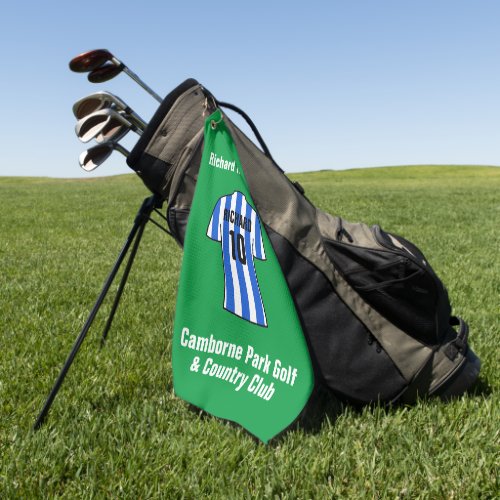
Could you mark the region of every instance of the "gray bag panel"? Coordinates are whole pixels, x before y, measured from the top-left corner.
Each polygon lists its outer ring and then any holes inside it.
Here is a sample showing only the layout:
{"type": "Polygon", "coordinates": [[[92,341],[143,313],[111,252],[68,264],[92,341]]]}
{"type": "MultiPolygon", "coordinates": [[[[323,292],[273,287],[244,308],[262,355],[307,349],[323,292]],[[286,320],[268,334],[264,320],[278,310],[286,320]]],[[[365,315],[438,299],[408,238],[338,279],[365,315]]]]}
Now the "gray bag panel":
{"type": "Polygon", "coordinates": [[[183,149],[179,157],[170,186],[168,199],[174,201],[176,209],[190,209],[194,193],[201,160],[203,140],[203,129],[200,129],[183,149]]]}
{"type": "Polygon", "coordinates": [[[184,92],[176,101],[153,136],[146,149],[147,153],[165,162],[176,166],[186,144],[197,134],[204,123],[205,97],[203,93],[201,85],[197,85],[184,92]]]}

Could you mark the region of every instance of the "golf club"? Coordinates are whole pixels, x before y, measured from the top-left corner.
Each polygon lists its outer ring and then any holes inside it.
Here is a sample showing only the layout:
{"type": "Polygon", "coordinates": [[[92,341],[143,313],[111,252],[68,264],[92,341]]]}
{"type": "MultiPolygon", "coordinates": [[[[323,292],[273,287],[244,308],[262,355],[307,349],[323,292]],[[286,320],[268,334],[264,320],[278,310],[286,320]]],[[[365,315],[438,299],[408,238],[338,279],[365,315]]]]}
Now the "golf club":
{"type": "Polygon", "coordinates": [[[117,96],[107,91],[98,91],[80,99],[73,104],[73,115],[79,120],[101,109],[114,107],[118,110],[125,112],[128,118],[136,124],[139,128],[146,129],[147,123],[135,113],[133,109],[117,96]]]}
{"type": "Polygon", "coordinates": [[[111,63],[107,63],[102,66],[95,69],[89,72],[87,79],[92,83],[102,83],[112,79],[121,73],[122,69],[118,66],[111,63]]]}
{"type": "Polygon", "coordinates": [[[101,66],[110,60],[110,54],[108,50],[104,49],[98,49],[82,53],[72,59],[69,64],[70,70],[74,72],[78,72],[82,73],[89,72],[101,66]]]}
{"type": "Polygon", "coordinates": [[[79,55],[72,59],[69,64],[70,69],[75,72],[89,72],[88,79],[94,83],[100,83],[111,79],[118,75],[122,71],[137,83],[161,104],[162,98],[157,94],[121,61],[118,59],[106,49],[97,49],[79,55]]]}
{"type": "Polygon", "coordinates": [[[130,130],[130,128],[124,125],[118,126],[114,124],[109,124],[104,127],[102,131],[95,137],[96,142],[99,144],[110,141],[114,141],[115,142],[121,140],[130,130]]]}
{"type": "Polygon", "coordinates": [[[129,155],[129,151],[115,141],[108,141],[97,145],[81,153],[79,157],[79,161],[81,168],[88,172],[92,171],[101,165],[111,155],[114,150],[118,151],[126,157],[129,155]]]}
{"type": "Polygon", "coordinates": [[[95,138],[105,130],[107,131],[107,135],[111,135],[115,132],[111,131],[118,128],[125,127],[134,131],[139,135],[143,134],[141,130],[124,116],[113,109],[109,108],[104,108],[93,113],[79,120],[75,127],[75,133],[82,142],[87,142],[94,138],[95,138]]]}

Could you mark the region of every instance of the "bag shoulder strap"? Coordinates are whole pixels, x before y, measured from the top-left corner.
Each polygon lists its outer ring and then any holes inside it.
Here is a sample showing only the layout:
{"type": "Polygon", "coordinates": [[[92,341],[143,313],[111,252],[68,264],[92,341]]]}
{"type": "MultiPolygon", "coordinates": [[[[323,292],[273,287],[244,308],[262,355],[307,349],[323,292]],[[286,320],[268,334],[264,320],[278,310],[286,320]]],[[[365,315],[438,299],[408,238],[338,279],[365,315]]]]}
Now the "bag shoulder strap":
{"type": "Polygon", "coordinates": [[[273,158],[268,147],[267,146],[256,126],[248,115],[242,110],[238,107],[232,104],[226,102],[218,101],[217,100],[217,104],[222,107],[229,109],[239,114],[244,119],[251,129],[259,143],[264,153],[283,174],[284,171],[276,162],[273,158]]]}

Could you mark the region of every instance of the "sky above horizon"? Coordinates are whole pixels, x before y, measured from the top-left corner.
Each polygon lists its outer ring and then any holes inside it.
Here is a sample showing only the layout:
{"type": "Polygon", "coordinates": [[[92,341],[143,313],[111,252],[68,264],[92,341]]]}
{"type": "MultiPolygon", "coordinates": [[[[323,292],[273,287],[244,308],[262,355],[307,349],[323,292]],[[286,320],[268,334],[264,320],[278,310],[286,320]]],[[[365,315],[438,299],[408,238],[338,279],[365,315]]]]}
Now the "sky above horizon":
{"type": "MultiPolygon", "coordinates": [[[[83,177],[131,172],[118,152],[90,175],[79,168],[78,154],[89,146],[79,142],[74,133],[73,101],[97,90],[109,90],[123,99],[148,121],[159,104],[124,74],[99,86],[88,82],[85,75],[69,72],[68,61],[77,54],[96,48],[108,48],[163,97],[186,78],[195,77],[219,99],[238,105],[253,118],[277,162],[288,172],[409,164],[475,164],[500,165],[499,129],[500,111],[500,2],[489,0],[354,1],[268,2],[135,2],[49,2],[10,2],[3,6],[0,21],[0,39],[4,51],[0,89],[4,119],[0,123],[2,155],[0,175],[83,177]]],[[[130,150],[138,138],[132,132],[121,142],[130,150]]]]}

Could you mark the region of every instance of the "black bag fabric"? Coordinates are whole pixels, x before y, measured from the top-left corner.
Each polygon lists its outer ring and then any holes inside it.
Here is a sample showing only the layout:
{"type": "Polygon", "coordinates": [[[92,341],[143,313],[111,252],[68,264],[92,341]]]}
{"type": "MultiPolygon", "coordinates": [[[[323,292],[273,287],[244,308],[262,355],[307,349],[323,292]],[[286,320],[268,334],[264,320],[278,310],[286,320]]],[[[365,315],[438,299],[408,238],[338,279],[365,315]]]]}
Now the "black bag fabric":
{"type": "MultiPolygon", "coordinates": [[[[464,321],[453,316],[446,289],[418,247],[400,236],[383,231],[380,227],[351,223],[321,211],[311,204],[300,185],[291,182],[273,160],[267,147],[250,119],[242,113],[257,137],[261,150],[225,115],[224,120],[233,136],[251,193],[288,283],[308,344],[318,383],[326,386],[338,396],[357,403],[404,401],[413,402],[417,396],[435,394],[445,397],[461,394],[474,383],[479,373],[480,362],[468,345],[468,327],[464,321]]],[[[167,218],[173,236],[182,247],[203,148],[203,129],[205,117],[217,107],[224,106],[240,112],[235,106],[220,102],[193,78],[182,83],[166,97],[127,160],[149,189],[168,201],[167,218]]]]}

